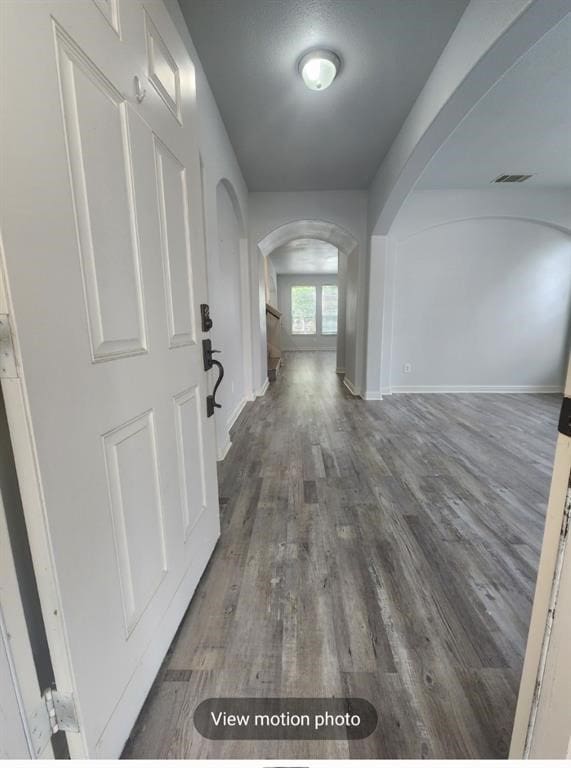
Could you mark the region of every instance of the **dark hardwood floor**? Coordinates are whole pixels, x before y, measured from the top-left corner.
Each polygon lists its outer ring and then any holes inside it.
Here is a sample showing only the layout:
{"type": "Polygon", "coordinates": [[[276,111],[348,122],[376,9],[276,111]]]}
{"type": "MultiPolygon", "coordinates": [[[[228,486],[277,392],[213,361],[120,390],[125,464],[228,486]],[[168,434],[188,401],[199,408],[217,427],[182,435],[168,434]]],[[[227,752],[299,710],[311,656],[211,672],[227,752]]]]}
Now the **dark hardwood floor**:
{"type": "Polygon", "coordinates": [[[222,536],[124,753],[128,758],[499,758],[507,756],[530,613],[554,450],[560,397],[551,395],[395,395],[377,403],[352,397],[335,374],[332,353],[296,353],[287,356],[280,377],[264,397],[247,407],[235,428],[232,448],[220,468],[222,536]],[[359,696],[375,705],[380,721],[374,734],[364,741],[253,742],[206,741],[193,729],[192,712],[203,699],[218,696],[359,696]]]}

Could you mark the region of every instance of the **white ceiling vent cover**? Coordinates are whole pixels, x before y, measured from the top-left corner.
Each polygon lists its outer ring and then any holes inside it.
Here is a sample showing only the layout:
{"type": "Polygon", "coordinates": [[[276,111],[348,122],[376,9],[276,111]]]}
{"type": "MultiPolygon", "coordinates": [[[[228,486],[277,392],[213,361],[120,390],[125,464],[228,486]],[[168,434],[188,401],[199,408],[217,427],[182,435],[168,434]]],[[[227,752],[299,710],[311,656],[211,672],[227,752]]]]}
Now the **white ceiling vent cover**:
{"type": "Polygon", "coordinates": [[[519,183],[524,182],[531,178],[534,174],[501,174],[492,181],[492,183],[519,183]]]}

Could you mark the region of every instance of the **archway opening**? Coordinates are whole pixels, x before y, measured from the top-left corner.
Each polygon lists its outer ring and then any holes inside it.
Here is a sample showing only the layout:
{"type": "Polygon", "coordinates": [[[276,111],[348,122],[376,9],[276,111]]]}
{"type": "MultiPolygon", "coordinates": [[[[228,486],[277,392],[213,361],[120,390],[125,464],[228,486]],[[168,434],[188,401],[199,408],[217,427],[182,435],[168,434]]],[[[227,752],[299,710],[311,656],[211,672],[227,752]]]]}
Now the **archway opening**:
{"type": "MultiPolygon", "coordinates": [[[[250,364],[250,330],[249,326],[247,244],[243,219],[235,191],[231,183],[225,178],[218,182],[216,190],[217,240],[208,258],[208,279],[210,308],[213,325],[211,333],[213,348],[220,350],[218,354],[224,366],[225,373],[217,393],[217,400],[222,406],[214,411],[218,460],[223,459],[230,447],[230,431],[245,402],[251,397],[250,364]]],[[[211,386],[215,383],[217,371],[213,371],[211,386]]]]}
{"type": "Polygon", "coordinates": [[[281,313],[279,338],[285,350],[331,351],[336,372],[343,375],[349,384],[357,378],[358,362],[358,314],[359,272],[358,243],[355,237],[342,228],[329,222],[309,220],[288,223],[272,231],[258,243],[258,255],[263,283],[261,290],[264,301],[260,301],[260,360],[262,366],[271,365],[274,350],[271,338],[268,346],[268,326],[266,316],[266,305],[273,306],[272,302],[277,303],[276,309],[281,313]],[[296,302],[296,292],[301,300],[296,302]]]}
{"type": "Polygon", "coordinates": [[[323,353],[319,358],[326,367],[340,367],[337,363],[337,353],[344,348],[345,315],[344,311],[345,273],[343,265],[339,276],[339,261],[343,259],[337,247],[325,241],[314,238],[298,238],[278,247],[268,255],[266,263],[267,332],[268,354],[268,374],[271,381],[275,378],[283,355],[291,352],[323,353]],[[278,310],[280,317],[276,318],[274,309],[278,310]]]}

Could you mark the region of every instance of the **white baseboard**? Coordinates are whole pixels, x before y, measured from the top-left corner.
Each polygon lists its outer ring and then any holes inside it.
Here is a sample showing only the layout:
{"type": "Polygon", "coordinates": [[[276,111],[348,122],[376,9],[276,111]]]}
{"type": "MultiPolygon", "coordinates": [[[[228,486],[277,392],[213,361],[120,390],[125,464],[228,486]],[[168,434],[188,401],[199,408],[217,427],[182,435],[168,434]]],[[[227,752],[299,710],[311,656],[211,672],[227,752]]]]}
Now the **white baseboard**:
{"type": "Polygon", "coordinates": [[[392,385],[392,393],[403,393],[484,393],[511,394],[526,393],[562,393],[562,385],[392,385]]]}
{"type": "Polygon", "coordinates": [[[218,450],[217,462],[223,461],[226,457],[232,445],[231,441],[230,441],[229,436],[225,445],[218,450]]]}
{"type": "Polygon", "coordinates": [[[345,368],[336,368],[336,373],[339,374],[345,374],[346,370],[345,368]]]}
{"type": "Polygon", "coordinates": [[[262,397],[266,392],[269,386],[269,380],[267,377],[266,379],[262,386],[258,389],[256,393],[256,397],[262,397]]]}
{"type": "Polygon", "coordinates": [[[354,383],[353,383],[345,376],[343,380],[344,385],[352,395],[356,396],[360,396],[360,394],[357,388],[354,383]]]}
{"type": "Polygon", "coordinates": [[[282,348],[282,352],[332,352],[336,351],[336,347],[317,348],[313,349],[305,349],[297,347],[295,348],[282,348]]]}
{"type": "Polygon", "coordinates": [[[362,396],[364,400],[377,401],[379,401],[383,399],[383,395],[382,395],[381,391],[366,391],[363,396],[362,396]]]}
{"type": "Polygon", "coordinates": [[[231,430],[234,424],[248,401],[248,400],[245,396],[238,404],[228,419],[226,424],[228,432],[231,430]]]}

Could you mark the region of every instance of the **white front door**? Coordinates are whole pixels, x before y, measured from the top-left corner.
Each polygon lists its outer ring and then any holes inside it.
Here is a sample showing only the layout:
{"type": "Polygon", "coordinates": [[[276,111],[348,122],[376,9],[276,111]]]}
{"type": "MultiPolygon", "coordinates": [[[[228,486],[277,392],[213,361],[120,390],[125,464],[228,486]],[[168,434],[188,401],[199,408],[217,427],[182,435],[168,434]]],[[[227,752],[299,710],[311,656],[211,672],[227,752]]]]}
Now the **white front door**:
{"type": "Polygon", "coordinates": [[[0,5],[2,90],[0,199],[4,289],[16,348],[17,373],[3,382],[30,539],[59,689],[73,688],[82,732],[69,738],[72,756],[116,757],[121,749],[219,535],[213,420],[206,418],[206,375],[203,370],[199,305],[207,300],[194,66],[161,0],[76,0],[72,2],[3,0],[0,5]]]}

